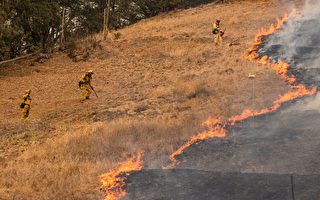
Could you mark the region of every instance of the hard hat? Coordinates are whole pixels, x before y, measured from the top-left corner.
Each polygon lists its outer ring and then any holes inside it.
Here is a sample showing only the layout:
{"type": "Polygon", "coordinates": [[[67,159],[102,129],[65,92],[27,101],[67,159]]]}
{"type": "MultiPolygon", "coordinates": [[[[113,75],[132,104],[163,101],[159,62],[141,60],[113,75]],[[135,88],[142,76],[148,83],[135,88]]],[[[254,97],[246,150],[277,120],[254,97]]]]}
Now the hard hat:
{"type": "Polygon", "coordinates": [[[27,94],[30,94],[31,92],[31,90],[29,89],[27,90],[25,90],[26,95],[27,94]]]}
{"type": "Polygon", "coordinates": [[[253,79],[256,78],[256,75],[252,74],[249,74],[248,77],[249,79],[253,79]]]}
{"type": "Polygon", "coordinates": [[[89,70],[85,73],[89,74],[93,74],[93,70],[89,70]]]}

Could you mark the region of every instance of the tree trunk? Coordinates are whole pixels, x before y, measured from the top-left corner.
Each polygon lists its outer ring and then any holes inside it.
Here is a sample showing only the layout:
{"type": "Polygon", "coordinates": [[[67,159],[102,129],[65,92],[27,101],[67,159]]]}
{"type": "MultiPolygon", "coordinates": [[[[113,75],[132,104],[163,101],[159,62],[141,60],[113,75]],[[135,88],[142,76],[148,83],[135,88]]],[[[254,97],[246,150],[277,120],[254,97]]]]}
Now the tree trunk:
{"type": "Polygon", "coordinates": [[[104,7],[104,10],[103,19],[104,17],[103,22],[103,37],[105,41],[106,35],[105,37],[106,33],[106,7],[104,7]]]}
{"type": "Polygon", "coordinates": [[[105,41],[109,32],[109,20],[110,10],[110,6],[111,0],[107,0],[104,10],[104,16],[103,31],[103,35],[105,41]]]}
{"type": "Polygon", "coordinates": [[[9,0],[2,0],[1,3],[1,7],[6,8],[10,7],[9,6],[9,0]]]}
{"type": "Polygon", "coordinates": [[[65,9],[66,8],[62,7],[61,23],[61,27],[60,40],[60,48],[64,48],[65,36],[65,9]]]}

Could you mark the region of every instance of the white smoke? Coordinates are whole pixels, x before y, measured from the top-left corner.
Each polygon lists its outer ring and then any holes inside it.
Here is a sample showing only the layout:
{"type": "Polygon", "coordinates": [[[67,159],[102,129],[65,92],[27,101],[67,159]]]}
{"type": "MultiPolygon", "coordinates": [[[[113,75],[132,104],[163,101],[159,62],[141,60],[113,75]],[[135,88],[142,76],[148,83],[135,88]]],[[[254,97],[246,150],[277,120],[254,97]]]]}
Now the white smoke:
{"type": "Polygon", "coordinates": [[[320,0],[307,0],[306,2],[302,13],[309,15],[307,16],[313,16],[311,15],[315,16],[319,14],[320,12],[320,0]]]}
{"type": "Polygon", "coordinates": [[[280,30],[270,37],[269,40],[264,48],[269,49],[275,49],[276,52],[269,51],[269,53],[273,55],[273,58],[281,59],[285,60],[290,63],[291,67],[298,69],[303,69],[304,71],[308,71],[306,76],[312,76],[313,82],[320,82],[320,77],[319,73],[320,67],[320,0],[306,0],[304,7],[295,15],[290,17],[289,19],[280,30]]]}

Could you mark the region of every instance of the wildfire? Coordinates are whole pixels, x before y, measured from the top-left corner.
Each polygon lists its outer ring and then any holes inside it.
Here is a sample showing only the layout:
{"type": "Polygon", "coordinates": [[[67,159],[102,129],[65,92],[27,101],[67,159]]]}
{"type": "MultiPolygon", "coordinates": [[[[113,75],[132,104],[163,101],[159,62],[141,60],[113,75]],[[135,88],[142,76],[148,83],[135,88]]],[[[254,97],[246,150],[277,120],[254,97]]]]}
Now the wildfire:
{"type": "MultiPolygon", "coordinates": [[[[245,52],[244,56],[250,61],[255,61],[262,64],[266,64],[269,63],[268,58],[269,57],[265,56],[260,59],[258,59],[259,55],[256,51],[259,47],[259,46],[263,41],[262,42],[263,37],[274,33],[282,27],[289,17],[288,13],[283,16],[285,17],[279,18],[277,18],[277,23],[275,24],[271,24],[268,29],[262,28],[260,30],[256,35],[255,38],[255,44],[245,52]]],[[[292,13],[289,15],[293,15],[292,13]]]]}
{"type": "Polygon", "coordinates": [[[130,173],[134,171],[138,171],[142,169],[142,159],[143,153],[139,152],[137,156],[132,157],[126,161],[120,164],[120,168],[111,170],[110,171],[100,176],[101,189],[105,192],[106,196],[105,196],[104,200],[116,200],[125,196],[126,195],[125,186],[125,177],[129,175],[130,173]]]}
{"type": "Polygon", "coordinates": [[[300,85],[293,86],[294,90],[289,92],[282,96],[277,100],[274,103],[274,105],[277,105],[290,101],[304,96],[313,95],[317,93],[317,86],[314,86],[310,89],[306,88],[306,86],[305,85],[299,84],[300,85]]]}
{"type": "MultiPolygon", "coordinates": [[[[274,33],[282,27],[284,23],[288,20],[289,16],[294,16],[296,12],[294,10],[290,15],[286,14],[281,18],[277,18],[277,23],[275,24],[271,24],[268,29],[262,28],[260,30],[258,34],[256,34],[255,40],[255,44],[245,52],[244,56],[250,61],[256,62],[264,65],[271,64],[271,62],[268,56],[266,55],[260,58],[259,57],[259,53],[258,55],[257,50],[263,41],[262,42],[263,37],[274,33]]],[[[296,83],[296,78],[293,76],[288,76],[288,70],[289,66],[286,62],[281,60],[277,63],[272,65],[272,67],[281,78],[287,81],[290,85],[294,85],[295,81],[296,83]]]]}
{"type": "MultiPolygon", "coordinates": [[[[229,122],[232,126],[237,122],[242,121],[246,119],[251,116],[256,116],[261,115],[272,112],[280,108],[281,104],[307,95],[312,95],[317,93],[317,87],[315,86],[309,90],[305,85],[300,84],[296,86],[296,77],[288,75],[289,64],[282,60],[281,59],[278,63],[272,64],[272,67],[281,78],[287,81],[293,90],[279,97],[279,99],[274,102],[272,107],[263,109],[261,111],[255,112],[248,110],[243,111],[240,115],[229,118],[229,122]]],[[[289,16],[293,16],[297,14],[295,10],[289,15],[285,14],[283,18],[277,18],[277,23],[270,25],[269,29],[261,28],[259,33],[255,36],[255,44],[245,52],[244,56],[250,61],[256,62],[265,65],[271,64],[270,58],[266,55],[260,58],[257,50],[263,41],[262,42],[263,37],[274,33],[282,27],[284,23],[288,20],[289,16]]]]}
{"type": "Polygon", "coordinates": [[[228,119],[228,124],[233,125],[248,118],[252,116],[257,116],[273,112],[279,109],[283,103],[291,101],[296,99],[299,98],[310,95],[313,95],[317,93],[317,87],[315,86],[311,89],[307,89],[304,85],[300,84],[300,85],[295,86],[295,90],[288,92],[285,94],[281,96],[275,101],[274,101],[272,106],[268,108],[265,108],[259,111],[255,112],[248,110],[243,111],[243,113],[239,115],[235,116],[232,117],[228,119]]]}
{"type": "Polygon", "coordinates": [[[229,125],[233,126],[237,123],[245,120],[253,116],[257,116],[273,112],[279,109],[283,103],[294,100],[303,96],[312,95],[317,93],[317,87],[315,86],[311,89],[307,89],[303,84],[295,86],[295,90],[289,92],[281,96],[275,101],[274,101],[272,106],[268,108],[265,108],[259,111],[255,112],[248,109],[243,111],[240,115],[232,116],[228,120],[224,122],[219,118],[210,118],[203,123],[204,126],[211,127],[208,131],[202,132],[195,136],[194,136],[176,151],[170,155],[171,164],[163,168],[165,169],[172,169],[180,163],[177,159],[177,156],[182,154],[186,149],[195,144],[210,138],[219,138],[226,137],[227,133],[226,126],[229,125]]]}
{"type": "MultiPolygon", "coordinates": [[[[268,29],[262,28],[261,28],[259,33],[256,36],[256,42],[261,42],[261,40],[262,36],[266,36],[274,33],[280,29],[287,20],[288,20],[289,16],[288,14],[286,14],[281,18],[276,18],[277,22],[276,24],[271,24],[268,29]]],[[[291,15],[293,14],[289,14],[291,15]]]]}
{"type": "Polygon", "coordinates": [[[219,117],[216,117],[214,118],[210,118],[203,122],[202,125],[203,126],[209,127],[213,127],[215,125],[222,122],[220,121],[223,120],[219,117]]]}
{"type": "Polygon", "coordinates": [[[287,80],[290,85],[294,85],[295,81],[296,83],[296,78],[293,76],[288,76],[288,72],[289,64],[288,64],[284,61],[280,60],[282,61],[278,61],[280,62],[275,64],[274,63],[273,68],[276,72],[282,79],[287,80]]]}
{"type": "MultiPolygon", "coordinates": [[[[176,158],[177,156],[182,154],[186,149],[195,144],[207,139],[212,138],[220,138],[225,137],[227,133],[226,132],[225,128],[219,123],[215,126],[211,128],[207,131],[202,132],[196,135],[191,137],[191,139],[182,146],[176,151],[172,154],[171,153],[170,158],[171,164],[165,167],[162,168],[166,169],[172,169],[179,164],[178,160],[176,158]]],[[[208,120],[211,121],[211,119],[208,120]]]]}
{"type": "MultiPolygon", "coordinates": [[[[279,109],[283,103],[294,100],[303,96],[312,95],[317,93],[317,87],[315,86],[309,90],[305,85],[300,84],[296,86],[296,77],[287,75],[289,66],[285,61],[279,61],[279,63],[271,64],[268,56],[259,57],[257,50],[262,42],[263,36],[269,35],[279,30],[288,18],[290,15],[285,15],[282,19],[278,18],[276,24],[271,24],[268,30],[262,28],[255,38],[255,44],[252,48],[248,49],[244,55],[248,60],[260,63],[266,65],[271,65],[278,75],[289,83],[292,89],[293,90],[281,96],[275,101],[273,103],[271,107],[265,108],[259,111],[244,110],[240,115],[233,116],[224,121],[220,117],[213,118],[209,118],[201,124],[206,128],[206,131],[201,132],[194,136],[176,151],[170,155],[171,164],[162,168],[167,169],[171,169],[177,166],[179,163],[177,156],[181,155],[186,149],[193,145],[210,138],[221,138],[227,136],[226,126],[232,126],[253,116],[257,116],[273,112],[279,109]]],[[[133,157],[122,163],[119,168],[110,171],[100,177],[100,180],[102,187],[106,194],[105,200],[116,200],[126,195],[125,186],[125,176],[127,176],[133,171],[138,171],[142,169],[142,151],[135,157],[133,157]]]]}
{"type": "MultiPolygon", "coordinates": [[[[315,86],[309,90],[306,86],[301,84],[295,86],[296,78],[293,76],[289,76],[288,71],[289,65],[283,61],[279,61],[279,63],[273,64],[272,67],[280,77],[288,82],[293,90],[281,96],[275,101],[274,101],[272,106],[255,112],[248,109],[244,110],[240,115],[233,116],[223,122],[220,118],[210,118],[201,124],[209,129],[209,131],[204,131],[193,137],[182,146],[178,150],[171,154],[170,158],[171,164],[163,169],[171,169],[175,167],[180,162],[177,160],[177,156],[180,155],[188,148],[192,145],[200,142],[209,138],[221,137],[225,137],[227,134],[226,126],[232,126],[239,122],[243,121],[253,116],[257,116],[273,112],[279,109],[283,103],[294,100],[303,96],[312,95],[317,93],[317,87],[315,86]]],[[[248,60],[256,62],[262,64],[266,65],[271,63],[268,56],[264,56],[259,59],[259,54],[256,52],[262,42],[263,37],[272,34],[281,28],[282,26],[289,17],[290,16],[286,14],[283,18],[277,18],[277,23],[270,25],[269,29],[262,28],[255,38],[255,43],[253,47],[247,50],[244,55],[248,60]]],[[[294,11],[290,15],[294,15],[294,11]]]]}

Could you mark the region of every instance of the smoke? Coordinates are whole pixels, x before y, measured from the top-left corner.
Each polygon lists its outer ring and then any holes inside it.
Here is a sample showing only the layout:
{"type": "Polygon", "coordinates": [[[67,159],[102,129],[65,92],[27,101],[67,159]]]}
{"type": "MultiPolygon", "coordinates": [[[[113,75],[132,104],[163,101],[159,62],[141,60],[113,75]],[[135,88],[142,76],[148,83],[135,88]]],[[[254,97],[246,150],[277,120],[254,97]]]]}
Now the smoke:
{"type": "Polygon", "coordinates": [[[290,64],[289,74],[297,77],[298,82],[307,85],[320,85],[320,39],[319,35],[320,31],[320,0],[306,0],[303,8],[291,15],[291,16],[285,23],[279,31],[272,35],[266,37],[262,46],[258,51],[262,55],[267,55],[275,62],[279,62],[279,60],[283,60],[290,64]]]}
{"type": "Polygon", "coordinates": [[[288,20],[281,30],[269,38],[269,43],[268,41],[265,47],[267,49],[273,49],[276,47],[278,50],[277,54],[280,54],[277,59],[283,59],[299,68],[304,68],[308,69],[315,68],[320,69],[320,39],[319,35],[320,29],[320,0],[307,0],[302,10],[288,20]]]}
{"type": "Polygon", "coordinates": [[[304,15],[305,14],[307,14],[312,16],[313,15],[318,15],[320,12],[320,0],[307,0],[303,10],[304,15]]]}

